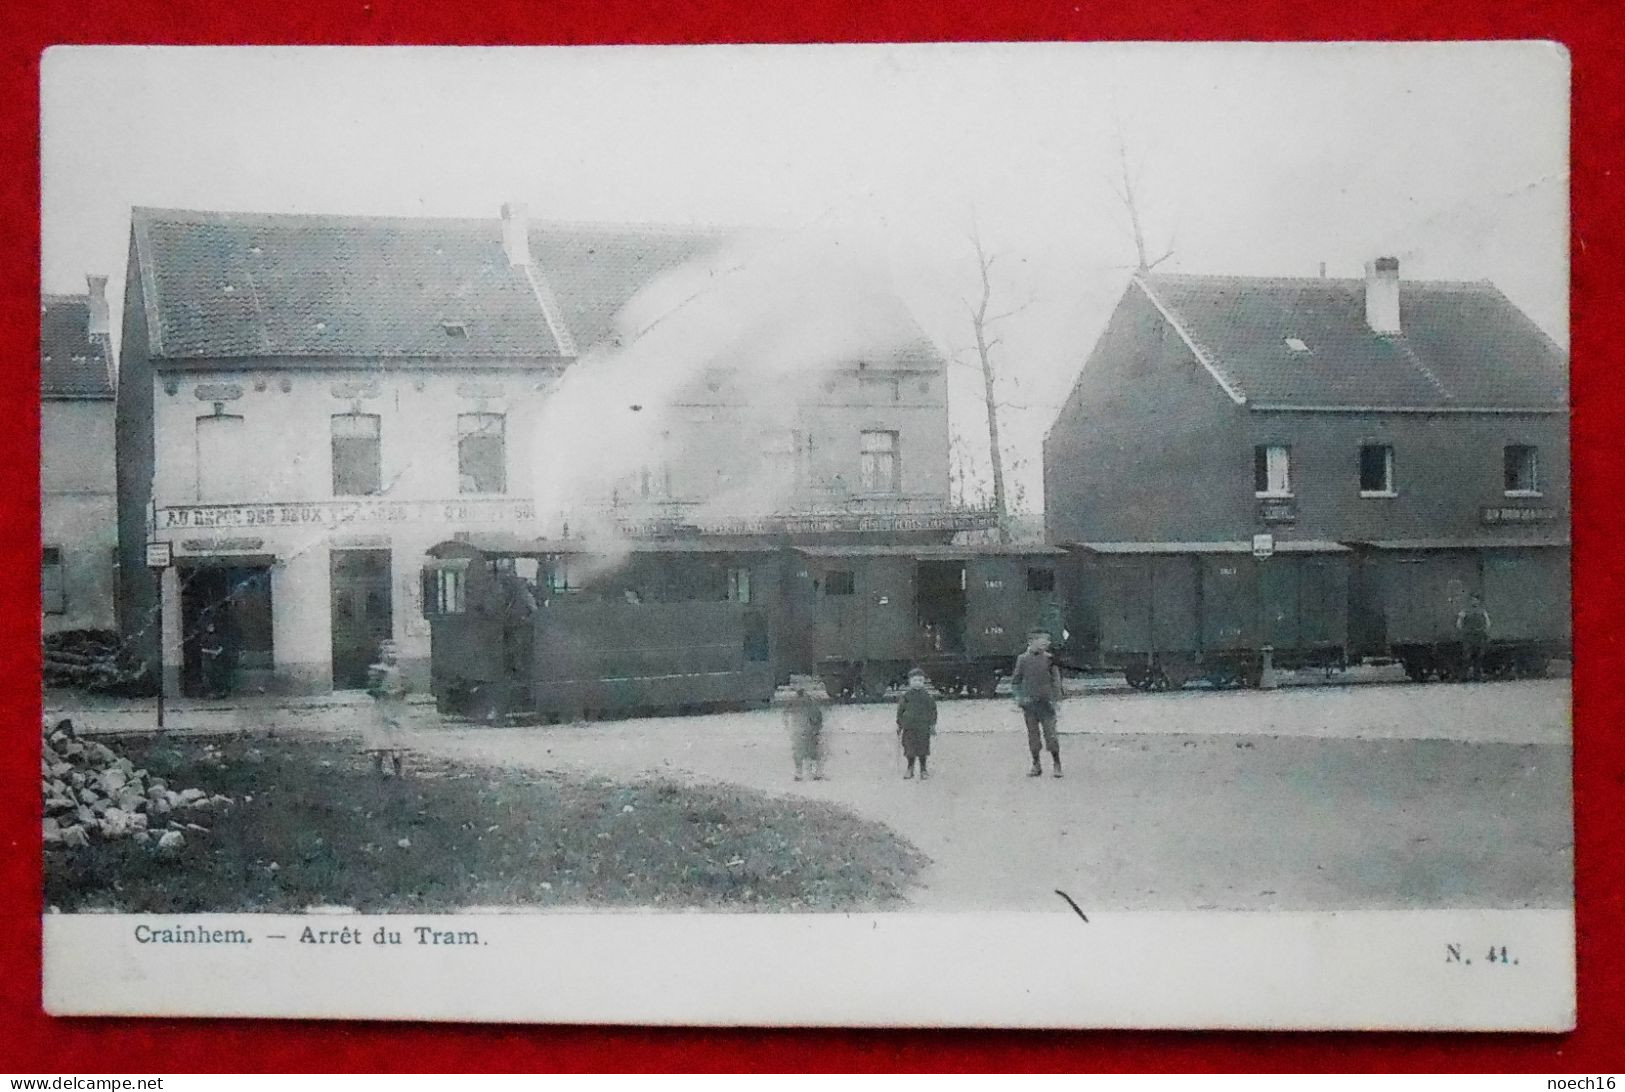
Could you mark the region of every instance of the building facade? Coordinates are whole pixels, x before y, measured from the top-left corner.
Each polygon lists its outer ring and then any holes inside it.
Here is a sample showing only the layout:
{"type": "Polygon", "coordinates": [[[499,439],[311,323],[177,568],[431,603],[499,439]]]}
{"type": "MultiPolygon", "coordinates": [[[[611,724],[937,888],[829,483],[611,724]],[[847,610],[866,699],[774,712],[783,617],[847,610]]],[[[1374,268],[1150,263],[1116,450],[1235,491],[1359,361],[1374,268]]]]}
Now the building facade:
{"type": "Polygon", "coordinates": [[[1489,283],[1400,281],[1395,259],[1377,259],[1364,280],[1141,275],[1127,288],[1044,443],[1047,534],[1053,542],[1245,542],[1262,533],[1275,539],[1432,544],[1567,544],[1569,512],[1567,355],[1489,283]]]}
{"type": "MultiPolygon", "coordinates": [[[[535,537],[572,513],[538,512],[538,442],[549,402],[565,376],[616,337],[614,317],[650,280],[714,251],[724,240],[714,232],[532,224],[519,206],[506,206],[502,218],[485,221],[250,215],[134,210],[125,310],[119,424],[119,476],[125,629],[133,639],[145,635],[172,694],[206,689],[200,651],[211,625],[230,650],[233,690],[306,693],[361,687],[381,639],[395,639],[407,670],[426,685],[429,632],[421,610],[419,577],[428,547],[463,533],[492,531],[535,537]],[[172,544],[175,565],[157,578],[142,568],[141,549],[151,539],[172,544]]],[[[666,409],[665,443],[595,496],[593,518],[608,518],[628,534],[862,534],[905,527],[940,536],[958,527],[948,505],[944,361],[921,339],[916,351],[841,365],[818,392],[789,406],[780,428],[752,431],[744,425],[752,398],[723,368],[695,378],[666,409]],[[769,506],[729,503],[765,465],[799,477],[769,506]]]]}
{"type": "Polygon", "coordinates": [[[85,295],[48,295],[42,299],[40,353],[41,396],[40,457],[43,628],[46,633],[83,629],[110,630],[115,628],[117,537],[114,431],[115,380],[105,276],[90,276],[85,295]]]}

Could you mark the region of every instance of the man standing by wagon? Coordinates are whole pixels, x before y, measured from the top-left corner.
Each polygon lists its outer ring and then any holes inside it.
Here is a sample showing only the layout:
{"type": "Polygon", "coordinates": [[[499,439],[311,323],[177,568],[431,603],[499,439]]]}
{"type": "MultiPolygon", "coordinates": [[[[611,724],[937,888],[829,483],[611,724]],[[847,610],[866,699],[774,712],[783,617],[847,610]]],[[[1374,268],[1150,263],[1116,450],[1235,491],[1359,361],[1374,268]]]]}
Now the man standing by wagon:
{"type": "Polygon", "coordinates": [[[1464,675],[1474,681],[1482,681],[1484,677],[1484,661],[1490,633],[1490,619],[1483,605],[1481,596],[1475,594],[1470,597],[1469,605],[1458,614],[1456,625],[1462,644],[1464,660],[1464,675]]]}
{"type": "Polygon", "coordinates": [[[1061,673],[1049,652],[1050,637],[1047,632],[1035,631],[1029,634],[1027,650],[1017,658],[1012,676],[1012,687],[1015,698],[1023,712],[1032,764],[1027,776],[1036,777],[1042,776],[1041,751],[1047,748],[1052,758],[1054,777],[1063,777],[1056,717],[1056,708],[1061,696],[1061,673]]]}

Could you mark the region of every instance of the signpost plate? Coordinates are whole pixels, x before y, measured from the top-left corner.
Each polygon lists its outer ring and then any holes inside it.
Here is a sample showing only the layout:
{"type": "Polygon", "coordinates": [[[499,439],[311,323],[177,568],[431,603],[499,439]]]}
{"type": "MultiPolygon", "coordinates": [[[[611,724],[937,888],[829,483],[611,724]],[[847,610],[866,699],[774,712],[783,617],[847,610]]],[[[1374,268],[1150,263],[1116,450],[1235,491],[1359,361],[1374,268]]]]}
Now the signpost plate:
{"type": "Polygon", "coordinates": [[[172,563],[172,544],[166,540],[161,542],[147,542],[145,551],[147,568],[162,569],[170,567],[172,563]]]}

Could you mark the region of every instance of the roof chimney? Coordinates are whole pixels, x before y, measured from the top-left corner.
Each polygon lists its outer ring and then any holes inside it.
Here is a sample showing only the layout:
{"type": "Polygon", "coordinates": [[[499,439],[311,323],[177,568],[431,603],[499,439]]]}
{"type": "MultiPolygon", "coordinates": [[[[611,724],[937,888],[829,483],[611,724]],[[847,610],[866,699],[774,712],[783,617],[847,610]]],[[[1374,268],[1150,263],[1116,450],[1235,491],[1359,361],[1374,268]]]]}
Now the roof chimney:
{"type": "Polygon", "coordinates": [[[501,210],[503,247],[511,265],[515,267],[525,267],[531,265],[528,231],[528,210],[523,203],[509,202],[502,205],[501,210]]]}
{"type": "Polygon", "coordinates": [[[109,307],[106,295],[107,275],[87,275],[88,291],[88,334],[93,336],[110,334],[110,320],[109,307]]]}
{"type": "Polygon", "coordinates": [[[1399,266],[1398,258],[1381,257],[1367,263],[1365,283],[1366,322],[1375,334],[1388,336],[1401,334],[1399,266]]]}

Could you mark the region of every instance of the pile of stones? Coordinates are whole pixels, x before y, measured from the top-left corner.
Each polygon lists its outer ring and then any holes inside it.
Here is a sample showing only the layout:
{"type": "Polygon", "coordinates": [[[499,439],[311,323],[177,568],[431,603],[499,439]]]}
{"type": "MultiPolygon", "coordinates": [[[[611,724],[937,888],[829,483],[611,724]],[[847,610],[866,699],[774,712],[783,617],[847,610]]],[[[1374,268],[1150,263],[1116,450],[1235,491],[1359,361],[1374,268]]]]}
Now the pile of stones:
{"type": "Polygon", "coordinates": [[[171,856],[185,847],[188,834],[207,834],[208,828],[188,819],[235,804],[231,798],[195,788],[176,789],[102,743],[77,736],[71,720],[61,720],[54,728],[47,723],[43,727],[41,782],[44,801],[43,835],[46,848],[84,848],[94,841],[109,842],[129,839],[171,856]]]}

